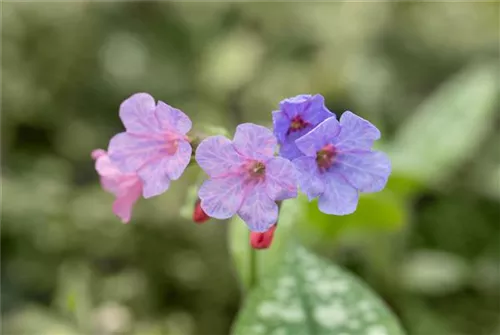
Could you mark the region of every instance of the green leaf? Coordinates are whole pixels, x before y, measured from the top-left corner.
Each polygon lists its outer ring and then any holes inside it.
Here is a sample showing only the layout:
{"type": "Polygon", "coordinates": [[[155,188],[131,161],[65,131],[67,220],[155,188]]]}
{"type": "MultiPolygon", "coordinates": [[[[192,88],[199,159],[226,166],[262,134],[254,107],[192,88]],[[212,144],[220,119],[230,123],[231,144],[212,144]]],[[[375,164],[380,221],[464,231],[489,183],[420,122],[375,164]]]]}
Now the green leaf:
{"type": "Polygon", "coordinates": [[[342,216],[336,216],[324,214],[318,209],[317,200],[310,202],[306,199],[302,198],[304,210],[304,219],[300,221],[299,225],[300,235],[307,240],[330,240],[338,237],[347,230],[370,230],[391,232],[401,229],[408,219],[408,212],[405,204],[403,200],[395,195],[391,190],[386,189],[378,193],[370,194],[361,194],[357,209],[353,214],[342,216]]]}
{"type": "Polygon", "coordinates": [[[251,253],[255,252],[255,259],[257,266],[257,281],[262,274],[267,272],[272,269],[282,261],[286,247],[290,239],[292,227],[294,223],[299,217],[300,205],[298,199],[290,199],[282,202],[280,210],[279,225],[275,232],[272,245],[269,249],[259,250],[253,250],[250,245],[249,240],[250,233],[248,227],[239,217],[235,216],[230,222],[228,235],[231,254],[240,280],[244,287],[248,287],[250,283],[250,263],[251,253]]]}
{"type": "Polygon", "coordinates": [[[362,334],[373,335],[395,335],[404,334],[398,322],[386,306],[368,287],[353,276],[324,260],[312,254],[301,247],[294,246],[287,250],[287,256],[278,268],[264,277],[260,285],[249,294],[233,328],[233,335],[263,334],[280,335],[362,334]]]}
{"type": "Polygon", "coordinates": [[[492,120],[495,115],[498,90],[497,78],[498,70],[497,64],[482,63],[470,66],[458,74],[443,85],[419,107],[411,119],[404,124],[396,135],[390,154],[393,164],[393,170],[406,173],[425,182],[438,182],[442,180],[456,167],[472,156],[492,127],[492,120]]]}
{"type": "Polygon", "coordinates": [[[418,193],[423,189],[425,185],[417,179],[413,178],[407,174],[401,174],[396,171],[391,174],[386,187],[389,190],[395,195],[401,198],[408,198],[418,193]]]}

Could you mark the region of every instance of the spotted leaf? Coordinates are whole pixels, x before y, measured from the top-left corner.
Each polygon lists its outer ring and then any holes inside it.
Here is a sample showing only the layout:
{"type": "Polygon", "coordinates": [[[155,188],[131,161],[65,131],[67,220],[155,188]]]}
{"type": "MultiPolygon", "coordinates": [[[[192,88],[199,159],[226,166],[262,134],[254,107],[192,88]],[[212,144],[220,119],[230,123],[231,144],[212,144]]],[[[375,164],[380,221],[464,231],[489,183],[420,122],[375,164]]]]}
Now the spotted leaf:
{"type": "Polygon", "coordinates": [[[403,331],[395,318],[384,303],[360,281],[351,275],[326,261],[295,245],[291,245],[281,266],[277,268],[275,272],[263,277],[258,287],[249,294],[233,328],[233,335],[329,335],[333,334],[352,335],[402,335],[403,331]]]}

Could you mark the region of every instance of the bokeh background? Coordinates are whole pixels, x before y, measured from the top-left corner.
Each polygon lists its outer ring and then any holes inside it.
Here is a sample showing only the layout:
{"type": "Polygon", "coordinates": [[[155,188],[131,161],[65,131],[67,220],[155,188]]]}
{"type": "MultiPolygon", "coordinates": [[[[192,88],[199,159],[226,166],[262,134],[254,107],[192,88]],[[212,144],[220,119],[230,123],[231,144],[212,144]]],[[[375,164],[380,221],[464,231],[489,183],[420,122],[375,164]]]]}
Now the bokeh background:
{"type": "Polygon", "coordinates": [[[111,213],[112,196],[101,190],[89,153],[95,148],[106,148],[110,137],[123,129],[118,116],[118,104],[133,93],[143,91],[185,111],[199,128],[207,125],[224,126],[231,132],[240,121],[270,125],[270,113],[281,99],[303,93],[322,93],[337,116],[347,108],[377,124],[384,136],[379,146],[390,153],[395,169],[387,190],[362,198],[357,214],[342,218],[323,216],[304,202],[298,225],[304,244],[356,273],[387,301],[411,335],[500,334],[500,161],[499,66],[499,3],[419,3],[397,2],[366,3],[136,2],[2,2],[2,210],[1,259],[2,333],[8,335],[138,334],[207,335],[227,334],[243,298],[228,248],[227,223],[213,221],[199,227],[189,220],[192,199],[187,196],[200,173],[193,167],[163,195],[137,204],[131,224],[124,225],[111,213]]]}

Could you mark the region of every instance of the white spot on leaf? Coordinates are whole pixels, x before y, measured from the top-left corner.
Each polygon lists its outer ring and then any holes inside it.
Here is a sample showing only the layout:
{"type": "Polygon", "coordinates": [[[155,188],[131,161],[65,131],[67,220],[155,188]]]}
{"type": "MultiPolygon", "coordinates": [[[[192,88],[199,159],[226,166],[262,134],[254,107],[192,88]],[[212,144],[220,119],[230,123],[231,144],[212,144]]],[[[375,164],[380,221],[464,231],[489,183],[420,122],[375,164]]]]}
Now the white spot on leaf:
{"type": "Polygon", "coordinates": [[[259,324],[256,324],[252,326],[252,332],[255,334],[262,334],[264,333],[266,329],[263,325],[259,324]]]}
{"type": "Polygon", "coordinates": [[[320,281],[314,286],[316,291],[319,296],[331,296],[335,294],[338,294],[343,293],[347,291],[349,287],[348,283],[345,281],[339,281],[341,280],[333,281],[325,279],[324,279],[320,281]]]}
{"type": "Polygon", "coordinates": [[[374,325],[376,326],[371,326],[367,331],[367,335],[388,335],[388,333],[385,327],[381,325],[374,325]]]}
{"type": "Polygon", "coordinates": [[[314,313],[314,317],[318,323],[322,326],[326,328],[336,328],[340,326],[346,322],[348,318],[348,316],[341,304],[335,303],[331,304],[333,305],[322,306],[316,307],[314,313]]]}
{"type": "Polygon", "coordinates": [[[257,312],[260,317],[264,319],[273,319],[278,320],[289,323],[299,323],[304,322],[305,316],[298,302],[291,304],[281,304],[273,302],[267,301],[261,304],[258,308],[257,312]]]}

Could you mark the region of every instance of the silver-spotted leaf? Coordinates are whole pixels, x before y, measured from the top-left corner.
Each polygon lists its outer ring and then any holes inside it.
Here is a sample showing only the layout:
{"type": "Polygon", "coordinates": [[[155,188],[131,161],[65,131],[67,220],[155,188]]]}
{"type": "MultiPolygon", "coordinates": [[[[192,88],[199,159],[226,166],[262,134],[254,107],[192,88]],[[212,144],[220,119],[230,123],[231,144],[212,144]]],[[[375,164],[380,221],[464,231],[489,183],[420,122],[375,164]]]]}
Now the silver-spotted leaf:
{"type": "Polygon", "coordinates": [[[287,253],[282,264],[267,276],[263,277],[258,287],[250,292],[233,328],[234,335],[369,335],[401,335],[403,332],[397,320],[383,302],[365,285],[353,276],[336,266],[312,254],[301,247],[293,246],[287,253]]]}

